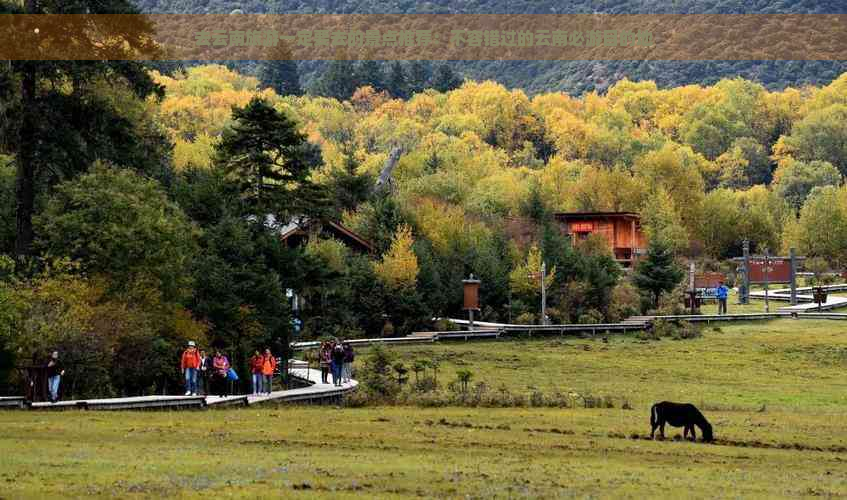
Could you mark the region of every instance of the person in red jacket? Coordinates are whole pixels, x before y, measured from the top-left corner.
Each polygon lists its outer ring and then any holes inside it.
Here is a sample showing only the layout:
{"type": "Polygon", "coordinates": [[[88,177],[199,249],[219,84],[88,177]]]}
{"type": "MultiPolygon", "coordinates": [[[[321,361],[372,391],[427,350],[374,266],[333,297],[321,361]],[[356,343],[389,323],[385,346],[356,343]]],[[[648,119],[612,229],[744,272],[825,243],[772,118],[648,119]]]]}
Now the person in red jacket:
{"type": "Polygon", "coordinates": [[[264,392],[269,395],[272,393],[272,381],[275,370],[276,370],[277,362],[276,358],[271,353],[270,349],[266,348],[264,352],[262,365],[263,385],[264,392]]]}
{"type": "Polygon", "coordinates": [[[225,397],[229,395],[229,384],[227,378],[228,371],[231,367],[229,360],[220,350],[216,350],[215,355],[212,361],[213,374],[213,383],[214,393],[220,397],[225,397]]]}
{"type": "Polygon", "coordinates": [[[197,395],[197,372],[200,366],[201,360],[194,341],[189,341],[187,349],[183,352],[181,360],[181,369],[184,373],[186,384],[186,396],[191,395],[197,395]]]}
{"type": "Polygon", "coordinates": [[[250,359],[250,364],[252,375],[253,394],[257,395],[262,392],[262,373],[263,357],[257,349],[250,359]]]}

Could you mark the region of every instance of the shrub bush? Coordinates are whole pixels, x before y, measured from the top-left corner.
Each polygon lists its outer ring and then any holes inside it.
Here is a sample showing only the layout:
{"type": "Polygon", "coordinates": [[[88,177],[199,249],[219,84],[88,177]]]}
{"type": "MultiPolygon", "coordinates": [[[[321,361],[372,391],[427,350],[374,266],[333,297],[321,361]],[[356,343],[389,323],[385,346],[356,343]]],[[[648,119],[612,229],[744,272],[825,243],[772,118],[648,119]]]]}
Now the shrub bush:
{"type": "Polygon", "coordinates": [[[594,309],[590,309],[585,312],[579,316],[578,321],[579,324],[597,324],[602,323],[604,318],[602,313],[594,309]]]}
{"type": "Polygon", "coordinates": [[[702,336],[701,328],[697,325],[687,321],[681,324],[677,329],[674,339],[691,339],[698,338],[702,336]]]}
{"type": "Polygon", "coordinates": [[[393,356],[387,349],[380,345],[374,345],[365,361],[364,368],[361,372],[360,378],[361,386],[369,399],[374,401],[389,402],[393,400],[400,391],[400,387],[393,373],[393,356]]]}

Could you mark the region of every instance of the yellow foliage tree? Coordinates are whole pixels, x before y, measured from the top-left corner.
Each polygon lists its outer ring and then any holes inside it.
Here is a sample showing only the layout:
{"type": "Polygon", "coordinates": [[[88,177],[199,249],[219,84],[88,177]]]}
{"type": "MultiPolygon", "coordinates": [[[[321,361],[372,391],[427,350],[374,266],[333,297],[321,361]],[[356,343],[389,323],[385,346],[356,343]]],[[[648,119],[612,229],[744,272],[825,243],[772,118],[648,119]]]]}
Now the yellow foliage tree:
{"type": "Polygon", "coordinates": [[[414,241],[410,227],[404,224],[398,227],[390,247],[380,262],[374,263],[374,270],[379,279],[390,289],[404,289],[416,287],[419,268],[417,257],[412,248],[414,241]]]}
{"type": "Polygon", "coordinates": [[[316,237],[311,237],[306,246],[306,254],[316,257],[322,260],[331,271],[338,273],[343,273],[346,268],[346,260],[349,252],[347,247],[341,242],[335,239],[320,239],[316,237]]]}
{"type": "MultiPolygon", "coordinates": [[[[517,264],[509,276],[511,289],[514,293],[526,295],[530,295],[540,293],[541,289],[540,275],[542,266],[543,258],[540,250],[537,245],[532,245],[528,251],[525,260],[517,264]]],[[[544,282],[545,289],[549,290],[555,280],[556,268],[554,265],[551,269],[547,269],[546,276],[544,282]]]]}

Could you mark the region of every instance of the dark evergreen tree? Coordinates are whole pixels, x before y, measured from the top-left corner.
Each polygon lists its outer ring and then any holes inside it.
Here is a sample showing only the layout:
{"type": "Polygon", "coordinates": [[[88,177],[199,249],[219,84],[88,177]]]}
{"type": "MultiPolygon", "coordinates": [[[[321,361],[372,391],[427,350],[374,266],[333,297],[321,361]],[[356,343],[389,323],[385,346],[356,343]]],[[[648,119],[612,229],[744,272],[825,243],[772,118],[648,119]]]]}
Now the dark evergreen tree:
{"type": "Polygon", "coordinates": [[[327,202],[322,190],[307,179],[313,168],[320,164],[320,155],[290,117],[276,110],[266,101],[260,98],[253,98],[245,107],[233,109],[233,125],[224,131],[220,142],[216,147],[216,164],[237,181],[245,205],[244,213],[253,215],[262,221],[267,214],[274,214],[278,220],[286,220],[295,215],[311,215],[319,213],[327,202]]]}
{"type": "Polygon", "coordinates": [[[359,85],[354,63],[348,60],[337,60],[331,62],[315,84],[314,90],[317,95],[335,98],[339,100],[346,100],[350,98],[355,90],[359,85]]]}
{"type": "Polygon", "coordinates": [[[409,68],[409,72],[407,80],[408,82],[409,96],[421,92],[430,86],[431,69],[428,61],[412,61],[409,68]]]}
{"type": "Polygon", "coordinates": [[[358,87],[369,85],[377,91],[381,91],[386,89],[385,78],[381,64],[379,62],[372,60],[362,60],[356,66],[355,75],[355,79],[358,87]]]}
{"type": "Polygon", "coordinates": [[[640,289],[650,294],[653,300],[654,307],[658,307],[659,299],[662,293],[672,291],[683,278],[683,271],[675,264],[673,254],[665,245],[658,241],[651,241],[648,247],[647,257],[637,265],[633,278],[635,285],[640,289]]]}
{"type": "Polygon", "coordinates": [[[455,74],[451,68],[446,62],[438,66],[435,72],[431,86],[431,87],[440,92],[447,92],[461,86],[462,82],[461,78],[455,74]]]}
{"type": "Polygon", "coordinates": [[[283,248],[275,232],[260,224],[247,225],[242,217],[226,215],[217,223],[204,229],[202,241],[203,253],[196,261],[194,284],[194,297],[190,309],[200,317],[205,318],[212,326],[210,338],[212,345],[227,351],[233,364],[239,372],[249,373],[245,365],[250,352],[268,346],[274,353],[288,358],[291,314],[283,285],[294,288],[297,280],[283,274],[289,270],[296,270],[300,268],[297,252],[283,248]]]}
{"type": "Polygon", "coordinates": [[[387,91],[394,97],[404,99],[408,98],[408,84],[405,72],[402,64],[398,61],[394,61],[390,68],[387,81],[387,91]]]}
{"type": "MultiPolygon", "coordinates": [[[[119,116],[107,99],[97,98],[97,86],[89,84],[100,78],[108,78],[132,89],[138,97],[143,98],[155,93],[162,94],[162,89],[155,84],[141,63],[133,62],[133,53],[155,57],[160,52],[153,42],[152,26],[141,18],[131,29],[124,30],[125,25],[100,20],[100,24],[88,30],[57,30],[51,34],[54,44],[73,46],[87,46],[104,39],[120,40],[124,43],[110,43],[110,61],[13,61],[6,73],[12,73],[14,86],[12,99],[16,104],[8,116],[13,127],[2,132],[12,139],[2,141],[16,159],[16,237],[15,252],[19,259],[31,254],[34,235],[32,220],[38,187],[42,180],[57,181],[61,174],[75,173],[85,169],[96,158],[108,159],[119,165],[134,166],[125,156],[137,153],[146,143],[137,137],[135,128],[119,116]]],[[[0,0],[0,11],[34,14],[138,14],[136,8],[127,0],[48,0],[17,2],[0,0]]],[[[34,44],[36,40],[22,40],[22,43],[34,44]]]]}
{"type": "Polygon", "coordinates": [[[521,211],[522,215],[531,219],[536,223],[540,224],[546,222],[550,216],[541,194],[538,184],[533,182],[530,187],[529,195],[526,200],[522,202],[521,211]]]}
{"type": "Polygon", "coordinates": [[[335,208],[336,215],[340,216],[343,211],[355,209],[359,204],[368,199],[373,190],[375,180],[373,176],[367,173],[358,173],[359,164],[351,153],[346,154],[343,168],[332,171],[328,184],[335,208]]]}
{"type": "Polygon", "coordinates": [[[290,49],[286,44],[281,44],[271,51],[269,60],[262,62],[259,72],[259,78],[260,84],[264,87],[269,87],[274,89],[278,95],[284,96],[289,95],[299,96],[303,93],[300,85],[298,69],[296,61],[292,60],[292,54],[290,49]]]}

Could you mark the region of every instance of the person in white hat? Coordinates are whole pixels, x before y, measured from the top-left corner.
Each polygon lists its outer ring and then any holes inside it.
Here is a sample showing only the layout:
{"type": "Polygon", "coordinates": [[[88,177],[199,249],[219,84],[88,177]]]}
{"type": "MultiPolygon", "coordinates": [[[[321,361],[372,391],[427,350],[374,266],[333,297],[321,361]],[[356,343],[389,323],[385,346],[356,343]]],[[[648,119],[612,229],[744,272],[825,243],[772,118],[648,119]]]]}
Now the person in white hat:
{"type": "Polygon", "coordinates": [[[197,372],[200,366],[201,360],[194,341],[189,341],[187,349],[183,352],[181,360],[181,369],[184,373],[186,382],[186,390],[185,395],[197,395],[197,372]]]}

